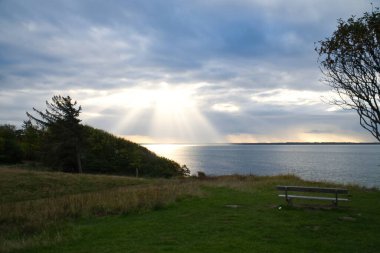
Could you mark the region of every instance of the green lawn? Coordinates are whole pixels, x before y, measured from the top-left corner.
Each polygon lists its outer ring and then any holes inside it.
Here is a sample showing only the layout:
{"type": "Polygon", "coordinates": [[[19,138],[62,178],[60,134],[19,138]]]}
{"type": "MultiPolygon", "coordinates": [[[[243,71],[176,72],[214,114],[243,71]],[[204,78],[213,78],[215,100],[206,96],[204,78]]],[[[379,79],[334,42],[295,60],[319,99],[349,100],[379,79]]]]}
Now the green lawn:
{"type": "MultiPolygon", "coordinates": [[[[23,251],[21,252],[376,252],[380,251],[379,235],[380,215],[369,210],[353,207],[338,209],[285,208],[281,210],[273,206],[282,201],[280,199],[223,188],[207,188],[207,197],[187,199],[160,210],[140,214],[84,220],[75,224],[74,231],[77,237],[71,240],[49,247],[23,251]]],[[[369,192],[368,201],[375,196],[369,192]]],[[[372,204],[379,206],[376,201],[372,204]]]]}
{"type": "Polygon", "coordinates": [[[89,216],[66,221],[64,226],[58,229],[49,227],[46,233],[46,240],[39,243],[28,245],[15,252],[176,252],[380,252],[380,200],[380,191],[349,187],[352,201],[334,209],[325,203],[315,203],[295,202],[296,207],[287,207],[283,199],[278,198],[274,185],[281,184],[325,185],[321,183],[304,182],[297,178],[289,176],[281,177],[229,177],[195,182],[204,194],[198,195],[184,196],[166,204],[122,214],[102,216],[89,216]],[[57,239],[56,234],[61,236],[57,239]]]}

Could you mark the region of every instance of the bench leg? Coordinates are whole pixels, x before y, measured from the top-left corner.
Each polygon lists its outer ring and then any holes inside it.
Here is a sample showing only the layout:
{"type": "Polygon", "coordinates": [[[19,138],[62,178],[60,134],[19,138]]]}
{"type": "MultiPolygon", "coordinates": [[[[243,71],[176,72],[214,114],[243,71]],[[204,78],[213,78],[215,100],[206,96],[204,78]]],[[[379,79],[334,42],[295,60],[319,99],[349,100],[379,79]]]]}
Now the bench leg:
{"type": "Polygon", "coordinates": [[[285,192],[285,198],[287,202],[288,205],[291,206],[292,206],[292,198],[289,198],[288,196],[288,192],[286,187],[285,192]]]}
{"type": "Polygon", "coordinates": [[[290,207],[291,206],[293,205],[292,200],[292,198],[286,198],[287,203],[290,207]]]}

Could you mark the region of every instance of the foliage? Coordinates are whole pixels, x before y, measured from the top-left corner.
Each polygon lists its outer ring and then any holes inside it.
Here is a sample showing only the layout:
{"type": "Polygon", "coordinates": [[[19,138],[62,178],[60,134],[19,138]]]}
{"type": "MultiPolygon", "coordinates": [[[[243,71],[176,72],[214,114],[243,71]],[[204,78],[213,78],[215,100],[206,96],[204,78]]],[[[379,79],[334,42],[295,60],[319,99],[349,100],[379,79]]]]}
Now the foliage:
{"type": "Polygon", "coordinates": [[[191,173],[190,169],[186,166],[188,165],[182,165],[181,168],[181,174],[186,177],[189,177],[191,173]]]}
{"type": "Polygon", "coordinates": [[[112,174],[151,177],[176,177],[189,176],[190,171],[185,165],[181,167],[178,163],[163,157],[159,157],[147,149],[137,144],[115,136],[102,130],[80,124],[79,115],[81,111],[81,106],[76,108],[77,102],[73,102],[70,97],[54,96],[51,103],[46,101],[47,108],[44,112],[33,108],[38,117],[28,113],[29,120],[23,122],[22,130],[16,130],[16,126],[6,125],[0,125],[0,163],[15,163],[24,160],[41,163],[55,170],[60,170],[68,172],[80,172],[112,174]]]}
{"type": "Polygon", "coordinates": [[[89,126],[84,126],[83,131],[84,132],[85,146],[83,157],[83,163],[86,172],[91,172],[110,173],[128,175],[136,175],[137,170],[139,176],[156,177],[167,177],[180,176],[184,175],[183,171],[179,164],[166,158],[156,156],[154,153],[143,147],[137,144],[112,135],[102,130],[96,129],[89,126]]]}
{"type": "Polygon", "coordinates": [[[15,126],[9,125],[0,125],[0,163],[15,163],[20,162],[23,156],[23,153],[18,141],[19,137],[19,133],[16,129],[15,126]]]}
{"type": "Polygon", "coordinates": [[[24,153],[24,160],[36,161],[37,160],[41,157],[41,153],[42,137],[43,132],[39,130],[36,126],[34,126],[30,120],[28,120],[23,122],[23,124],[21,132],[21,142],[20,144],[22,149],[24,153]]]}
{"type": "Polygon", "coordinates": [[[43,112],[34,108],[33,109],[39,117],[34,116],[27,112],[27,116],[45,131],[45,141],[44,143],[45,155],[44,159],[46,163],[52,166],[58,167],[64,170],[73,172],[75,171],[82,172],[80,153],[82,133],[81,134],[82,127],[80,123],[79,115],[81,111],[81,105],[76,109],[77,101],[73,102],[70,96],[65,97],[59,96],[52,96],[52,102],[46,101],[47,109],[43,112]]]}
{"type": "Polygon", "coordinates": [[[370,132],[376,139],[380,141],[380,13],[378,8],[371,13],[365,13],[364,16],[359,18],[351,17],[347,21],[339,20],[337,29],[331,37],[319,42],[316,50],[320,58],[321,69],[326,81],[338,95],[339,99],[333,100],[332,103],[343,107],[356,110],[360,118],[360,122],[361,126],[370,132]]]}

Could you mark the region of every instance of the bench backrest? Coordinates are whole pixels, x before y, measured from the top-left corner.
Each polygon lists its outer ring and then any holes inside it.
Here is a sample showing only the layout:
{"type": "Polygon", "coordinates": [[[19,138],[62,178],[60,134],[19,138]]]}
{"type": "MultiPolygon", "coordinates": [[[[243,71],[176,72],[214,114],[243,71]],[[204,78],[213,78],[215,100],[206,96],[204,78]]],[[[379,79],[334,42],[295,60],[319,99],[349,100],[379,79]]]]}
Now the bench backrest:
{"type": "Polygon", "coordinates": [[[312,187],[294,186],[276,186],[277,190],[289,191],[308,192],[330,193],[344,194],[348,194],[348,190],[347,189],[335,188],[330,188],[312,187]]]}

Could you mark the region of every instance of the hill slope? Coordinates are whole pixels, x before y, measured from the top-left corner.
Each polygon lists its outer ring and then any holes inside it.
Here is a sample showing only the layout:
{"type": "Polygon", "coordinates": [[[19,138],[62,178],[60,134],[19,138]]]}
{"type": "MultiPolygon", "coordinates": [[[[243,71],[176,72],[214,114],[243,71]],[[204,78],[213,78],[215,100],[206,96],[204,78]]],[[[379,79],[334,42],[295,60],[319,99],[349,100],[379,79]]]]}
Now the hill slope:
{"type": "Polygon", "coordinates": [[[53,135],[50,128],[42,128],[34,126],[30,122],[21,129],[16,129],[16,127],[11,125],[0,125],[0,163],[7,164],[19,163],[26,160],[35,163],[40,163],[54,170],[69,172],[75,172],[82,171],[86,173],[96,173],[152,177],[171,177],[188,175],[189,171],[186,167],[182,167],[176,162],[163,157],[158,156],[144,147],[135,143],[113,135],[105,131],[88,126],[80,125],[80,137],[75,137],[75,143],[64,136],[53,135]]]}
{"type": "Polygon", "coordinates": [[[113,135],[102,130],[96,129],[89,126],[84,126],[85,146],[83,157],[83,162],[84,172],[96,172],[112,174],[134,175],[154,177],[171,177],[184,175],[184,171],[178,163],[163,157],[158,156],[144,147],[135,143],[113,135]]]}

